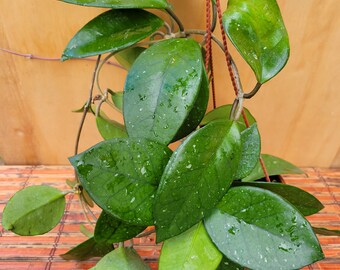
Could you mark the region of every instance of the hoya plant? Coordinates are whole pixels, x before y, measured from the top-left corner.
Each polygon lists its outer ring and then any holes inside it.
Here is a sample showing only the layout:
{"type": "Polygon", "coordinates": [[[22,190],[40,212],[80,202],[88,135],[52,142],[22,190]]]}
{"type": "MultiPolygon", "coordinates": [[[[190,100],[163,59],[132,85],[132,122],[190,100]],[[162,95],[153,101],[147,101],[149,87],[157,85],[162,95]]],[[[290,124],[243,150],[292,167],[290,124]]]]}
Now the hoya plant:
{"type": "MultiPolygon", "coordinates": [[[[103,140],[84,152],[77,153],[81,128],[78,132],[75,155],[69,159],[76,171],[76,180],[68,182],[88,210],[95,204],[102,209],[100,216],[92,216],[96,221],[93,231],[84,231],[90,238],[61,256],[66,260],[73,259],[83,260],[93,257],[103,257],[93,269],[150,269],[133,248],[132,238],[155,233],[157,243],[163,243],[159,261],[159,269],[291,269],[297,269],[325,258],[314,231],[325,234],[338,234],[338,232],[312,227],[305,217],[318,212],[324,207],[316,198],[301,189],[272,180],[270,176],[286,173],[303,173],[299,168],[277,157],[261,154],[260,136],[256,121],[249,111],[243,107],[245,100],[254,97],[261,86],[278,74],[285,65],[289,56],[289,38],[276,0],[229,0],[226,11],[222,12],[220,1],[206,1],[206,29],[186,29],[171,4],[165,0],[63,0],[68,3],[83,6],[109,9],[86,24],[68,43],[62,55],[63,60],[97,56],[89,97],[82,109],[82,126],[87,114],[93,114],[103,140]],[[236,95],[234,103],[216,107],[212,44],[223,51],[226,58],[225,66],[219,67],[228,70],[232,87],[236,95]],[[114,57],[127,72],[124,89],[113,91],[110,85],[103,87],[99,81],[101,68],[114,57]],[[249,91],[243,90],[237,66],[229,52],[226,35],[253,71],[257,84],[249,91]],[[124,125],[111,118],[111,108],[123,113],[124,125]],[[215,37],[217,21],[219,21],[222,40],[215,37]],[[211,97],[214,109],[207,113],[208,102],[211,97]],[[101,104],[108,104],[105,113],[101,104]]],[[[12,197],[5,208],[2,221],[4,228],[20,235],[36,235],[46,233],[59,223],[64,211],[66,193],[48,186],[33,186],[21,190],[12,197]]]]}

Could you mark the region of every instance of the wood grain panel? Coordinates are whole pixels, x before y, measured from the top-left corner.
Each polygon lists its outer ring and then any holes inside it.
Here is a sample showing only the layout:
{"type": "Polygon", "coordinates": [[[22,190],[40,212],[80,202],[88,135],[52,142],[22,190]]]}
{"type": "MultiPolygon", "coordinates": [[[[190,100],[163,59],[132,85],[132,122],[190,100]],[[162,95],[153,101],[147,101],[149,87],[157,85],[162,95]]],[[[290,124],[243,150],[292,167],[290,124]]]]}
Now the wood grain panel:
{"type": "MultiPolygon", "coordinates": [[[[267,83],[255,98],[245,103],[258,120],[263,142],[263,152],[276,155],[302,166],[340,166],[340,107],[338,103],[340,99],[338,64],[340,60],[338,49],[340,38],[340,0],[302,0],[298,1],[278,0],[290,36],[291,48],[291,57],[285,69],[271,81],[267,83]]],[[[85,103],[90,83],[94,63],[86,61],[70,61],[64,62],[31,60],[8,54],[0,51],[0,89],[1,93],[0,120],[0,155],[7,164],[68,164],[67,157],[73,154],[73,146],[80,116],[70,112],[85,103]]],[[[29,53],[49,57],[59,57],[68,41],[78,29],[102,10],[95,8],[84,8],[56,1],[32,0],[28,2],[23,0],[9,1],[0,1],[0,47],[23,53],[29,53]]],[[[187,0],[189,1],[173,0],[176,13],[182,18],[186,28],[204,28],[204,1],[187,0]]],[[[228,76],[223,54],[214,46],[214,54],[217,88],[218,105],[232,102],[234,98],[228,76]]],[[[107,65],[101,78],[102,86],[118,90],[123,88],[125,72],[107,65]]],[[[252,72],[234,50],[230,49],[241,71],[241,77],[245,89],[251,89],[255,82],[252,72]]],[[[90,116],[82,139],[81,149],[85,149],[101,139],[90,116]]],[[[121,117],[114,113],[114,117],[121,120],[121,117]]],[[[222,1],[224,8],[227,1],[222,1]]]]}

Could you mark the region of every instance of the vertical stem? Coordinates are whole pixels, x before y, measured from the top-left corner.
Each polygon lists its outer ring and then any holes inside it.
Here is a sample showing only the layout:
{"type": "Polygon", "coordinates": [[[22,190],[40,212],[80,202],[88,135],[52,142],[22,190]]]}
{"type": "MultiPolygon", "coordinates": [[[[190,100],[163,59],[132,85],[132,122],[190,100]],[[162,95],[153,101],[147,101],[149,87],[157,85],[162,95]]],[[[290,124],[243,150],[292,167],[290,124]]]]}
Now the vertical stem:
{"type": "Polygon", "coordinates": [[[84,107],[84,111],[82,117],[78,131],[76,139],[74,154],[77,155],[78,153],[79,144],[81,135],[86,117],[87,114],[91,105],[95,80],[97,72],[101,57],[101,55],[98,55],[96,62],[95,68],[93,74],[92,80],[89,92],[89,96],[87,101],[84,107]]]}
{"type": "Polygon", "coordinates": [[[205,37],[206,43],[206,48],[205,67],[208,72],[210,65],[210,71],[209,82],[211,78],[211,80],[212,90],[213,106],[214,110],[217,107],[216,102],[216,95],[214,77],[213,61],[212,56],[212,36],[211,15],[211,9],[210,0],[206,0],[206,39],[205,37]]]}

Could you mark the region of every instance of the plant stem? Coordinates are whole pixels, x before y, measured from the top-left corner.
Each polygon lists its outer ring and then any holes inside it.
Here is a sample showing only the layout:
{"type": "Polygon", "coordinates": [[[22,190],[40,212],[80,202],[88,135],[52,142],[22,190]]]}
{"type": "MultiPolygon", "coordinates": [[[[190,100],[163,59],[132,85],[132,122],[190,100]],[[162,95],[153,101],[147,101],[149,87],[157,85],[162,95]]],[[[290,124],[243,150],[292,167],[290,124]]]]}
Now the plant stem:
{"type": "MultiPolygon", "coordinates": [[[[3,48],[0,48],[0,52],[1,51],[14,55],[26,58],[28,59],[46,61],[61,61],[61,58],[54,58],[38,56],[31,54],[27,54],[21,53],[7,49],[3,48]]],[[[92,58],[77,58],[73,59],[68,60],[70,61],[76,60],[87,61],[96,61],[96,59],[92,58]]],[[[119,68],[124,69],[124,67],[116,63],[109,61],[105,63],[119,68]]]]}
{"type": "Polygon", "coordinates": [[[247,99],[249,99],[256,95],[257,93],[260,89],[262,85],[261,83],[257,82],[257,83],[251,92],[247,93],[246,93],[242,96],[247,99]]]}
{"type": "Polygon", "coordinates": [[[92,80],[89,92],[89,96],[87,102],[84,107],[84,111],[82,117],[78,131],[76,139],[74,154],[77,155],[78,153],[79,144],[81,135],[86,117],[88,111],[91,105],[95,80],[99,65],[101,57],[101,55],[98,55],[95,67],[93,74],[92,80]]]}
{"type": "Polygon", "coordinates": [[[172,17],[177,24],[179,28],[180,31],[183,32],[184,32],[184,27],[182,23],[175,13],[169,8],[167,8],[165,9],[168,14],[172,17]]]}
{"type": "Polygon", "coordinates": [[[211,28],[211,32],[213,32],[215,30],[217,22],[217,9],[216,5],[213,4],[213,2],[210,3],[212,3],[213,13],[212,13],[213,15],[211,28]]]}

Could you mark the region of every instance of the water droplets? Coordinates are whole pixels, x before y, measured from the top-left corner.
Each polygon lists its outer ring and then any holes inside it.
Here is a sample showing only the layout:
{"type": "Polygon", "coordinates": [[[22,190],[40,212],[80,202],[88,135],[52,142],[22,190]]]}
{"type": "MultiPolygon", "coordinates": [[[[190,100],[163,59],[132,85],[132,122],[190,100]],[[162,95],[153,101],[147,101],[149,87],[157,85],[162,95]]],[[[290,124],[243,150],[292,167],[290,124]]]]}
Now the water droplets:
{"type": "Polygon", "coordinates": [[[147,172],[145,167],[143,166],[140,171],[141,171],[141,174],[143,175],[147,174],[145,173],[147,172]]]}

